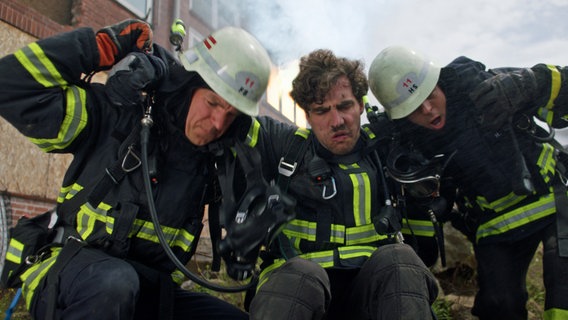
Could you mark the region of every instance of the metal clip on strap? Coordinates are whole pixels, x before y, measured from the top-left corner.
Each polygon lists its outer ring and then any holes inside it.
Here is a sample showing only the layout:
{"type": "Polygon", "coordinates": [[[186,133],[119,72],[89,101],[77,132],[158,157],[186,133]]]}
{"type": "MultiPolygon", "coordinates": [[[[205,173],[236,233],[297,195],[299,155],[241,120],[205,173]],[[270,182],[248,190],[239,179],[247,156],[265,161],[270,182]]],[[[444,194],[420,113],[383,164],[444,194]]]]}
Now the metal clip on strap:
{"type": "Polygon", "coordinates": [[[133,151],[133,147],[132,145],[128,147],[128,151],[125,156],[122,162],[122,169],[126,172],[128,173],[133,171],[139,167],[142,163],[140,157],[133,151]],[[134,163],[129,163],[132,161],[127,161],[132,158],[130,158],[131,156],[134,161],[134,163]]]}
{"type": "Polygon", "coordinates": [[[289,177],[295,172],[297,166],[297,162],[295,162],[292,164],[285,162],[284,163],[284,158],[283,156],[280,160],[278,168],[279,175],[280,174],[284,176],[289,177]]]}
{"type": "Polygon", "coordinates": [[[322,198],[326,200],[333,198],[337,193],[337,190],[335,181],[334,177],[330,177],[332,184],[332,190],[331,194],[327,195],[327,187],[324,183],[324,185],[322,193],[322,198]]]}

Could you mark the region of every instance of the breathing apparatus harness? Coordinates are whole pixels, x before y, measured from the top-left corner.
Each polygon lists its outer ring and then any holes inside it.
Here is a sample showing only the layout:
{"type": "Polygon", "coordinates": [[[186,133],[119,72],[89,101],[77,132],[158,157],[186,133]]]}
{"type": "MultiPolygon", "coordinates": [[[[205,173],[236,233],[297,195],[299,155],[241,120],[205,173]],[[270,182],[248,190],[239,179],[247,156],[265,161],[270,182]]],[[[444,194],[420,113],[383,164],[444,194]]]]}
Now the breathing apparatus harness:
{"type": "MultiPolygon", "coordinates": [[[[376,231],[380,234],[390,234],[394,232],[397,242],[403,242],[404,238],[401,232],[400,215],[399,210],[394,207],[392,196],[388,187],[385,175],[384,166],[378,154],[377,150],[372,151],[372,159],[376,166],[381,185],[383,185],[384,206],[382,206],[378,214],[372,218],[376,231]]],[[[380,114],[377,107],[370,104],[367,96],[363,96],[363,101],[368,120],[375,134],[386,133],[386,135],[379,137],[377,143],[381,143],[383,140],[392,141],[392,131],[388,128],[392,128],[392,124],[390,122],[385,116],[380,114]]]]}
{"type": "MultiPolygon", "coordinates": [[[[449,162],[453,157],[457,151],[447,156],[441,154],[435,156],[431,159],[427,159],[419,152],[398,144],[397,134],[391,121],[387,118],[386,114],[378,112],[378,108],[370,105],[366,99],[364,100],[368,119],[371,125],[377,132],[382,131],[390,135],[389,138],[393,143],[393,147],[389,152],[386,161],[386,174],[401,185],[402,197],[402,201],[405,202],[404,195],[406,193],[419,202],[421,206],[425,207],[429,217],[434,227],[434,232],[440,254],[441,262],[444,267],[446,262],[442,220],[445,220],[442,216],[447,207],[445,199],[439,196],[440,182],[442,173],[449,162]]],[[[382,178],[384,183],[384,175],[382,178]]]]}
{"type": "Polygon", "coordinates": [[[153,196],[150,169],[148,157],[148,148],[150,137],[150,130],[153,125],[152,112],[153,100],[151,95],[147,96],[148,103],[141,122],[140,136],[142,173],[145,191],[147,195],[147,198],[150,215],[157,237],[162,248],[168,257],[176,267],[182,273],[191,280],[201,286],[215,291],[231,293],[244,291],[257,284],[252,281],[247,284],[241,286],[227,287],[218,285],[208,281],[196,275],[186,268],[186,267],[175,255],[169,245],[160,225],[153,196]]]}
{"type": "Polygon", "coordinates": [[[568,151],[555,138],[555,129],[546,122],[546,129],[536,123],[535,118],[523,113],[514,116],[510,123],[510,129],[513,142],[517,153],[517,157],[521,162],[521,171],[523,184],[513,182],[515,192],[530,191],[534,190],[530,173],[524,162],[524,157],[518,145],[516,132],[525,134],[538,143],[548,143],[552,145],[557,153],[557,161],[556,165],[557,173],[559,177],[553,185],[556,213],[558,253],[559,257],[568,257],[568,198],[566,195],[566,188],[568,185],[568,180],[566,176],[568,172],[568,151]],[[524,189],[518,186],[526,186],[524,189]]]}
{"type": "MultiPolygon", "coordinates": [[[[257,278],[255,272],[255,266],[260,249],[263,245],[269,245],[284,223],[290,221],[293,217],[292,208],[295,202],[279,190],[278,186],[273,183],[268,184],[262,175],[260,163],[260,156],[257,150],[247,146],[238,139],[226,139],[209,144],[209,149],[218,159],[216,164],[220,172],[219,179],[224,197],[219,212],[219,221],[221,226],[226,227],[226,237],[219,242],[214,250],[220,253],[226,264],[228,275],[235,280],[242,281],[252,276],[251,281],[245,285],[230,287],[220,286],[205,280],[189,271],[178,259],[169,246],[159,223],[151,188],[150,173],[148,157],[148,148],[150,129],[153,125],[152,112],[153,100],[151,94],[147,98],[148,103],[141,124],[141,158],[145,191],[148,196],[148,204],[151,218],[156,234],[163,249],[175,266],[189,279],[202,286],[215,291],[231,293],[245,291],[255,287],[257,283],[257,278]],[[244,170],[247,186],[239,202],[235,202],[235,195],[233,188],[233,181],[237,159],[244,170]],[[232,147],[235,151],[237,157],[233,156],[232,147]]],[[[181,55],[181,46],[185,32],[185,27],[182,20],[178,19],[172,24],[170,40],[181,55]]]]}
{"type": "Polygon", "coordinates": [[[239,139],[229,139],[210,144],[210,150],[215,154],[219,180],[223,198],[219,211],[220,225],[226,229],[226,237],[220,241],[217,247],[227,266],[227,272],[233,279],[242,280],[248,278],[255,270],[255,265],[262,246],[268,247],[279,233],[284,224],[292,220],[294,216],[293,209],[295,205],[295,200],[287,195],[273,180],[269,184],[262,175],[261,160],[258,150],[246,145],[239,139]],[[236,192],[235,177],[237,162],[242,168],[246,182],[246,187],[239,200],[235,199],[236,192]],[[233,147],[236,154],[233,156],[233,147]]]}
{"type": "Polygon", "coordinates": [[[443,229],[443,224],[447,219],[444,214],[447,208],[447,203],[445,199],[439,196],[440,182],[442,173],[449,162],[458,151],[455,151],[447,157],[444,155],[437,155],[430,159],[426,159],[422,154],[415,150],[399,145],[390,152],[387,158],[387,171],[389,176],[401,184],[403,193],[408,193],[416,203],[425,208],[434,227],[434,234],[437,241],[442,266],[446,265],[445,249],[443,229]]]}

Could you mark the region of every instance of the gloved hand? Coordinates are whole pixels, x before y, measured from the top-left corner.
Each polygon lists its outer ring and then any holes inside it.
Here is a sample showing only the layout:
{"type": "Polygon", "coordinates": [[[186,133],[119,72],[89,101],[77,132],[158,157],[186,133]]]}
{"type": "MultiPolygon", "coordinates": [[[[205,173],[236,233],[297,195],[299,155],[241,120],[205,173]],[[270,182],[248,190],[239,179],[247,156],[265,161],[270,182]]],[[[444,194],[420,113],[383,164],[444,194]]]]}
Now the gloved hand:
{"type": "Polygon", "coordinates": [[[134,19],[128,19],[114,25],[108,26],[100,30],[96,34],[96,39],[100,57],[99,63],[99,67],[102,71],[108,69],[131,52],[150,52],[152,48],[152,40],[153,34],[149,24],[143,21],[134,19]]]}
{"type": "Polygon", "coordinates": [[[143,102],[143,91],[148,91],[154,88],[160,80],[164,78],[167,73],[167,68],[165,62],[161,59],[152,55],[138,52],[131,52],[114,66],[109,73],[109,77],[105,86],[105,91],[111,102],[115,105],[129,107],[137,105],[143,102]]]}
{"type": "Polygon", "coordinates": [[[392,139],[396,132],[396,128],[393,121],[389,120],[385,112],[368,112],[367,115],[371,129],[375,134],[378,141],[385,139],[389,140],[392,139]]]}
{"type": "Polygon", "coordinates": [[[509,72],[498,74],[482,82],[470,93],[470,97],[474,103],[477,110],[480,116],[478,120],[482,128],[495,131],[499,130],[503,125],[507,124],[516,112],[523,109],[534,100],[537,85],[535,76],[532,69],[524,68],[509,72]]]}

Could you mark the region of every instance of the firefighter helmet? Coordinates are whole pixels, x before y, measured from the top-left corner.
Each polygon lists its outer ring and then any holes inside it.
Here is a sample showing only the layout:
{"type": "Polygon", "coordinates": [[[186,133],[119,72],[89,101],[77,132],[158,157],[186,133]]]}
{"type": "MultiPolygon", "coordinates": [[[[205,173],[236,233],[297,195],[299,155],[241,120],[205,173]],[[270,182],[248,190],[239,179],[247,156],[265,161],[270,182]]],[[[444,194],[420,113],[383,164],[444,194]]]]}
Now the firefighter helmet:
{"type": "Polygon", "coordinates": [[[259,41],[250,34],[242,29],[234,27],[226,27],[212,33],[201,42],[180,55],[180,59],[185,69],[189,71],[195,71],[201,76],[210,88],[222,97],[230,104],[240,111],[248,115],[254,116],[258,114],[259,110],[258,104],[267,87],[271,69],[271,61],[266,51],[259,41]]]}
{"type": "Polygon", "coordinates": [[[433,91],[437,84],[441,69],[431,61],[420,54],[407,48],[400,46],[392,46],[381,51],[375,58],[370,66],[369,75],[369,81],[370,89],[384,108],[390,119],[398,119],[406,117],[419,107],[433,91]]]}

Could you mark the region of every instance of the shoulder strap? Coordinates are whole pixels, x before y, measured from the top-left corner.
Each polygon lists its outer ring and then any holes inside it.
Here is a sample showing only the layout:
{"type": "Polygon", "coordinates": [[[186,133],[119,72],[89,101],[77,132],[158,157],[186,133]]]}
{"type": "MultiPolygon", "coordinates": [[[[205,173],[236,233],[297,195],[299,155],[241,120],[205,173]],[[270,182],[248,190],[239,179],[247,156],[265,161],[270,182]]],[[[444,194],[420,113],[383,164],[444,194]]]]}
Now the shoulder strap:
{"type": "Polygon", "coordinates": [[[290,181],[298,166],[298,162],[305,153],[311,136],[310,130],[299,128],[294,135],[293,142],[289,146],[287,153],[281,157],[278,167],[279,176],[277,180],[277,184],[282,192],[286,192],[290,181]]]}
{"type": "Polygon", "coordinates": [[[132,172],[142,165],[141,159],[133,147],[140,140],[140,131],[141,127],[138,123],[120,146],[118,160],[113,164],[105,169],[105,173],[97,183],[87,197],[87,201],[96,208],[113,185],[117,185],[128,173],[132,172]]]}
{"type": "Polygon", "coordinates": [[[83,189],[70,199],[59,205],[58,212],[67,213],[71,213],[76,211],[86,201],[96,208],[109,191],[113,185],[117,185],[127,174],[137,169],[141,164],[141,160],[139,156],[135,151],[134,146],[140,137],[140,126],[138,123],[125,139],[120,146],[118,159],[110,166],[105,168],[105,172],[101,178],[91,187],[83,189]]]}

